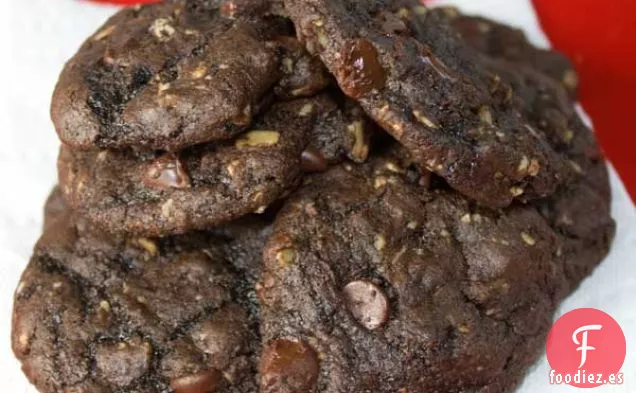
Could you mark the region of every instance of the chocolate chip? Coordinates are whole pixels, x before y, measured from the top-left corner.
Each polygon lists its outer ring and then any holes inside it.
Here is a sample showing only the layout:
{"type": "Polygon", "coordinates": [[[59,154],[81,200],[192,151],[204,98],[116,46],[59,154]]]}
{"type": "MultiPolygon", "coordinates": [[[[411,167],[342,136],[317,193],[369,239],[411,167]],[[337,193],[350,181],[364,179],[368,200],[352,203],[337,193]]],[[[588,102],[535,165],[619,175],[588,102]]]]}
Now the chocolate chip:
{"type": "Polygon", "coordinates": [[[385,86],[386,80],[386,74],[379,60],[377,51],[371,42],[365,39],[356,39],[343,54],[344,65],[340,71],[338,77],[342,90],[349,96],[353,98],[359,98],[374,89],[380,90],[385,86]]]}
{"type": "Polygon", "coordinates": [[[178,157],[170,152],[152,162],[145,175],[143,181],[145,185],[155,188],[177,188],[181,189],[190,187],[191,183],[189,175],[178,157]]]}
{"type": "Polygon", "coordinates": [[[273,342],[265,349],[262,355],[260,366],[261,386],[262,391],[266,393],[305,393],[313,391],[319,374],[319,363],[317,354],[310,346],[301,341],[296,341],[281,339],[273,342]]]}
{"type": "Polygon", "coordinates": [[[314,148],[310,146],[302,152],[301,159],[301,168],[304,172],[308,173],[321,172],[325,172],[328,168],[328,164],[324,156],[321,152],[314,148]]]}
{"type": "Polygon", "coordinates": [[[368,330],[374,330],[380,327],[386,322],[388,315],[388,302],[386,297],[380,288],[373,284],[365,281],[353,281],[345,286],[343,291],[347,305],[354,318],[368,330]]]}
{"type": "Polygon", "coordinates": [[[222,376],[218,370],[211,370],[204,372],[186,376],[172,380],[170,385],[175,393],[214,393],[220,385],[222,376]]]}

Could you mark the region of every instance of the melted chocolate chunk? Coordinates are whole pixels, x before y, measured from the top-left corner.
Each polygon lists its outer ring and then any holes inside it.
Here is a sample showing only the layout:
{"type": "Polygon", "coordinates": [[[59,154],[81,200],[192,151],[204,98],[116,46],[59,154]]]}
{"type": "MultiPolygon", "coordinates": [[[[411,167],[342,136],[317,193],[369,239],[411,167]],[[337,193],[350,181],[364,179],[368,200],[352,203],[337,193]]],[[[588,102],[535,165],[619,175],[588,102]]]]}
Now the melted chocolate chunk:
{"type": "Polygon", "coordinates": [[[191,181],[189,176],[180,159],[174,154],[169,153],[160,157],[151,163],[144,177],[144,183],[150,187],[165,188],[177,188],[179,189],[191,187],[191,181]]]}
{"type": "Polygon", "coordinates": [[[311,347],[304,342],[281,339],[275,341],[267,346],[262,355],[260,368],[261,378],[261,391],[264,393],[304,393],[313,391],[317,380],[320,369],[317,354],[311,347]]]}
{"type": "Polygon", "coordinates": [[[346,48],[343,54],[343,66],[338,71],[338,79],[340,82],[342,90],[349,96],[357,99],[374,90],[380,90],[385,86],[386,80],[386,75],[382,65],[379,61],[377,51],[370,41],[363,39],[357,39],[346,48]]]}

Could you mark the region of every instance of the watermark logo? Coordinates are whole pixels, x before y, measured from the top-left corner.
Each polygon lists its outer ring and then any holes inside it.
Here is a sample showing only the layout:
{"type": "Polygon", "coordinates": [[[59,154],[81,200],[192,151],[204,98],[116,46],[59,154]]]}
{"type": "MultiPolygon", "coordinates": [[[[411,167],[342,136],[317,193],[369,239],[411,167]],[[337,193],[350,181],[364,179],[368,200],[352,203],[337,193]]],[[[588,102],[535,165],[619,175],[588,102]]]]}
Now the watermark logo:
{"type": "Polygon", "coordinates": [[[599,310],[586,308],[574,310],[562,316],[555,324],[549,334],[546,347],[547,356],[551,369],[549,377],[552,384],[565,384],[582,388],[590,388],[608,384],[624,384],[624,377],[621,371],[626,355],[626,342],[624,333],[618,323],[609,315],[599,310]]]}
{"type": "Polygon", "coordinates": [[[581,363],[579,369],[585,365],[587,358],[587,351],[593,350],[597,349],[588,345],[588,331],[593,330],[601,330],[603,325],[588,325],[578,328],[574,333],[572,337],[574,343],[578,345],[582,343],[581,347],[577,348],[577,351],[581,351],[581,363]],[[579,333],[582,333],[582,338],[583,336],[582,342],[579,342],[578,337],[577,339],[579,333]]]}

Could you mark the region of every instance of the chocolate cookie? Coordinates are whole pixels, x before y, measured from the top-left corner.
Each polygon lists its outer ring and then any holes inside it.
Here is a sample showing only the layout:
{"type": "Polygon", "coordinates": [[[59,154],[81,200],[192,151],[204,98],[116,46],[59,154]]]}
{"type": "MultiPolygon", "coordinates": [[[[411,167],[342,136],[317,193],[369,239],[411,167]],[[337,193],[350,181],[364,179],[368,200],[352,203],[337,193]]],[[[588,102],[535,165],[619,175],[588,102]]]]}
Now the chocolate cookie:
{"type": "Polygon", "coordinates": [[[194,233],[188,236],[162,239],[126,238],[100,233],[78,217],[72,217],[68,211],[66,217],[58,220],[45,231],[15,293],[12,342],[14,351],[30,381],[43,393],[79,392],[104,393],[108,392],[135,393],[165,392],[184,393],[203,392],[252,393],[258,390],[255,376],[259,344],[257,302],[252,290],[253,275],[258,272],[264,239],[268,233],[268,224],[253,218],[210,233],[194,233]]]}
{"type": "Polygon", "coordinates": [[[563,86],[574,99],[577,95],[578,85],[578,77],[571,62],[562,54],[556,51],[540,49],[530,44],[522,30],[482,17],[462,15],[454,9],[441,7],[430,10],[432,18],[445,18],[450,21],[455,29],[459,31],[464,41],[481,52],[495,58],[500,58],[511,62],[527,64],[557,81],[563,86]]]}
{"type": "Polygon", "coordinates": [[[168,2],[123,10],[114,16],[84,44],[63,70],[53,97],[52,116],[57,132],[64,143],[79,148],[105,148],[144,147],[153,149],[176,150],[202,142],[231,139],[247,127],[258,110],[267,91],[282,78],[279,45],[274,40],[294,32],[289,22],[281,18],[267,15],[267,1],[198,1],[176,0],[168,2]]]}
{"type": "Polygon", "coordinates": [[[178,153],[147,153],[130,151],[80,151],[62,146],[59,161],[60,184],[71,205],[86,214],[90,220],[111,232],[128,232],[153,236],[182,233],[196,229],[205,229],[237,218],[252,212],[260,212],[295,186],[301,174],[301,155],[307,145],[315,114],[311,99],[304,99],[274,105],[270,111],[254,125],[252,130],[231,141],[212,143],[189,148],[178,153]]]}
{"type": "Polygon", "coordinates": [[[607,253],[614,225],[608,213],[607,180],[600,164],[598,179],[536,207],[516,205],[497,212],[481,208],[441,185],[430,190],[419,186],[418,172],[395,159],[377,158],[362,166],[343,165],[315,177],[288,201],[278,217],[264,253],[264,275],[258,289],[261,302],[261,331],[265,345],[260,363],[260,392],[413,392],[511,392],[542,349],[557,304],[607,253]],[[583,209],[591,201],[592,209],[583,209]]]}
{"type": "Polygon", "coordinates": [[[498,88],[503,82],[484,68],[474,49],[461,40],[447,23],[427,23],[427,9],[414,1],[400,0],[390,1],[288,0],[285,4],[300,37],[311,53],[317,53],[336,78],[340,87],[349,96],[356,99],[370,116],[408,149],[420,165],[443,177],[453,188],[489,207],[505,207],[515,199],[530,200],[552,194],[571,170],[565,161],[549,144],[546,137],[529,126],[529,121],[511,99],[515,93],[501,94],[505,89],[498,88]],[[518,170],[526,160],[536,160],[538,170],[530,172],[518,170]]]}

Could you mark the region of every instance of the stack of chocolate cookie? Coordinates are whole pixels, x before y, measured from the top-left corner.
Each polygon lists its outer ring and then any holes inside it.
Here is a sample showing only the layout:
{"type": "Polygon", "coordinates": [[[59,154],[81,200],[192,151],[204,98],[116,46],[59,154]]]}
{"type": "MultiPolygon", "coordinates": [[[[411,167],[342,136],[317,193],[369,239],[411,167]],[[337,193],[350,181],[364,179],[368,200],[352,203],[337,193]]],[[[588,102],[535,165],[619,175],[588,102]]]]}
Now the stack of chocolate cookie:
{"type": "Polygon", "coordinates": [[[511,392],[540,353],[556,307],[606,255],[614,232],[606,167],[592,133],[575,112],[576,77],[565,57],[530,46],[521,32],[485,19],[463,16],[452,8],[428,9],[411,0],[174,0],[120,11],[86,42],[63,70],[53,98],[52,119],[63,143],[59,160],[59,184],[46,206],[44,233],[15,293],[12,346],[28,378],[41,392],[50,393],[307,393],[511,392]]]}

